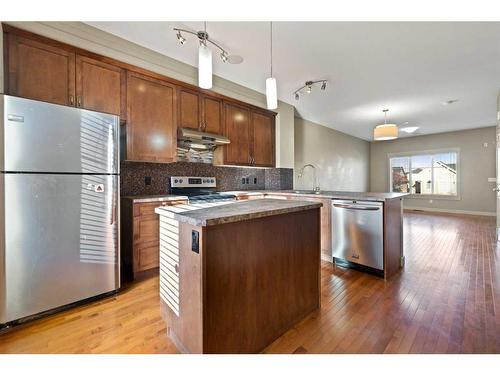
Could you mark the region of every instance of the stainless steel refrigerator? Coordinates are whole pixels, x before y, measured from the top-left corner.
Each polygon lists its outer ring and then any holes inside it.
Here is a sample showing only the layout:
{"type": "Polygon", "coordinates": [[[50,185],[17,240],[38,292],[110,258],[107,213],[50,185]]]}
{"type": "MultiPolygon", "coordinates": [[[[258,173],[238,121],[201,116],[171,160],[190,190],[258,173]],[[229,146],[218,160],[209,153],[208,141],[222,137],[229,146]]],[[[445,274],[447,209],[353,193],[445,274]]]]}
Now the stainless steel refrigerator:
{"type": "Polygon", "coordinates": [[[0,96],[0,326],[86,299],[115,291],[120,287],[119,266],[118,206],[119,198],[119,120],[117,116],[4,95],[0,96]]]}

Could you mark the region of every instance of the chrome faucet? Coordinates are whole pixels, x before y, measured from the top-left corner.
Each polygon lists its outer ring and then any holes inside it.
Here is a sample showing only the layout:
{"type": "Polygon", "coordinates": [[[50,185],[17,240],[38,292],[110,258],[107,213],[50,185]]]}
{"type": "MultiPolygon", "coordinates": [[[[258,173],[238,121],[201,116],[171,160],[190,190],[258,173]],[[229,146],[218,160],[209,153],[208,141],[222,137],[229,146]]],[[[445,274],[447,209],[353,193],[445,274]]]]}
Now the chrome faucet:
{"type": "Polygon", "coordinates": [[[310,164],[305,164],[299,171],[298,178],[302,178],[304,171],[306,168],[307,167],[311,167],[313,170],[313,182],[312,189],[314,192],[318,192],[320,191],[320,187],[318,182],[317,179],[316,168],[314,165],[310,164]]]}

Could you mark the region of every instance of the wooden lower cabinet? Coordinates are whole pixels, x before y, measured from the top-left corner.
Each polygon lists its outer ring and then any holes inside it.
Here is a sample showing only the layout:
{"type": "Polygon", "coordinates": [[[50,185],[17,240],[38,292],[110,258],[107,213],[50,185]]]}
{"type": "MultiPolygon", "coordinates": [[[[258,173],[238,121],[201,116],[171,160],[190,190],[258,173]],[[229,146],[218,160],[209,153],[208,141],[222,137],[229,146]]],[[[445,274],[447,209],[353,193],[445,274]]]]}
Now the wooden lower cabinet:
{"type": "Polygon", "coordinates": [[[159,265],[159,216],[153,211],[156,207],[164,205],[172,205],[186,202],[184,200],[164,202],[156,202],[140,203],[128,198],[122,198],[121,203],[121,265],[122,281],[129,281],[151,272],[157,273],[159,265]]]}

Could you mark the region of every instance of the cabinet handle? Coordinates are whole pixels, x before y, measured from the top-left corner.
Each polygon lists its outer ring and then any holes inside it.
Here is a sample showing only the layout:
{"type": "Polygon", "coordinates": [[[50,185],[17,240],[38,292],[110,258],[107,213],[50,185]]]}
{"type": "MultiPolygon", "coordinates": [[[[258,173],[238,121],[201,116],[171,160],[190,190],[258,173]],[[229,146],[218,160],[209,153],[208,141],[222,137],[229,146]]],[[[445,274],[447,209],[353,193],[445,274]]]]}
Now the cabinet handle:
{"type": "Polygon", "coordinates": [[[81,107],[82,103],[81,98],[79,95],[77,98],[77,106],[80,107],[81,107]]]}
{"type": "Polygon", "coordinates": [[[69,101],[71,105],[74,105],[74,96],[72,95],[69,96],[69,101]]]}

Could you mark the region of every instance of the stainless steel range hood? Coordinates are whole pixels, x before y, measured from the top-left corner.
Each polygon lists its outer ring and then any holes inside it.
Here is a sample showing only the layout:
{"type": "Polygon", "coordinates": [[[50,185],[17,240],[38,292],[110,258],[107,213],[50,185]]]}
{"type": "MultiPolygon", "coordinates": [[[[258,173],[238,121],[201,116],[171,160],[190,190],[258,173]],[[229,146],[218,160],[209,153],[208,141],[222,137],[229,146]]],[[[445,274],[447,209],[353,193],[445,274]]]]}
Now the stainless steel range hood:
{"type": "Polygon", "coordinates": [[[203,132],[187,128],[179,128],[178,133],[178,146],[183,147],[197,149],[213,149],[218,146],[228,144],[231,142],[227,137],[215,134],[203,132]]]}

